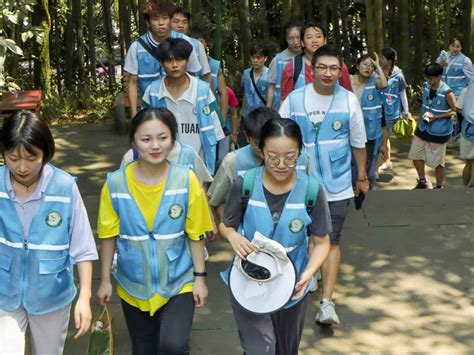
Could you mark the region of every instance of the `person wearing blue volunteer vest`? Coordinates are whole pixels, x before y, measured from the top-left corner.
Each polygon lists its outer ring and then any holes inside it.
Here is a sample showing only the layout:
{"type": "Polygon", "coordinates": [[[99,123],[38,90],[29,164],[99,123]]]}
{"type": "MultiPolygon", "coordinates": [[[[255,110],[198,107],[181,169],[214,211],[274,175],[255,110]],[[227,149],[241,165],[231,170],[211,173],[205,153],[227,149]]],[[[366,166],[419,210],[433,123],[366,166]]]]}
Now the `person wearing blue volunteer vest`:
{"type": "Polygon", "coordinates": [[[243,72],[241,81],[243,94],[242,111],[241,117],[245,117],[249,112],[258,107],[266,106],[266,99],[269,85],[267,77],[268,69],[265,65],[266,61],[267,61],[269,52],[267,47],[262,44],[253,44],[250,51],[251,68],[246,68],[243,72]]]}
{"type": "Polygon", "coordinates": [[[143,97],[143,106],[148,107],[166,107],[173,113],[177,120],[179,128],[178,140],[193,147],[203,159],[207,168],[212,175],[214,174],[217,156],[217,143],[225,137],[221,124],[222,118],[218,103],[208,83],[186,73],[186,68],[189,56],[192,51],[192,46],[186,41],[182,39],[165,39],[158,49],[158,56],[166,73],[163,79],[154,81],[148,88],[143,97]]]}
{"type": "MultiPolygon", "coordinates": [[[[151,82],[159,78],[163,75],[163,71],[159,61],[156,57],[155,53],[161,42],[167,38],[183,38],[190,42],[189,37],[170,29],[170,19],[174,9],[174,5],[168,0],[156,0],[145,3],[142,14],[146,20],[148,31],[130,46],[125,59],[124,70],[129,74],[128,87],[128,94],[130,102],[131,117],[133,118],[137,112],[138,108],[139,96],[142,97],[145,91],[151,82]]],[[[196,52],[193,50],[188,61],[187,70],[194,74],[199,73],[206,74],[210,71],[202,71],[196,52]]]]}
{"type": "Polygon", "coordinates": [[[67,334],[72,302],[78,293],[74,284],[73,265],[77,265],[79,275],[80,291],[74,309],[75,339],[89,332],[92,317],[90,304],[92,276],[92,261],[98,259],[96,247],[85,207],[74,178],[64,171],[49,164],[55,152],[54,140],[48,126],[33,113],[28,111],[19,111],[6,118],[0,132],[0,150],[6,165],[0,167],[0,339],[0,354],[23,354],[25,350],[25,333],[29,327],[33,354],[62,354],[67,334]]]}
{"type": "Polygon", "coordinates": [[[204,241],[206,232],[212,231],[212,223],[204,192],[193,172],[187,167],[170,162],[167,158],[177,138],[178,130],[176,119],[170,111],[164,108],[152,109],[147,108],[140,111],[131,122],[130,139],[141,158],[108,175],[101,193],[98,221],[98,234],[101,239],[101,280],[97,295],[102,306],[110,301],[112,294],[111,273],[118,283],[117,289],[132,342],[132,352],[137,355],[160,354],[190,354],[189,340],[195,307],[205,306],[208,291],[205,281],[204,241]],[[118,251],[116,270],[111,269],[114,252],[117,247],[118,251]]]}
{"type": "Polygon", "coordinates": [[[190,36],[189,32],[191,17],[191,13],[186,9],[182,7],[176,7],[171,16],[171,24],[170,22],[171,29],[177,32],[188,36],[190,42],[193,46],[193,49],[197,54],[201,67],[201,71],[196,75],[206,81],[212,84],[211,72],[209,63],[205,49],[202,43],[196,38],[190,36]]]}
{"type": "Polygon", "coordinates": [[[369,188],[368,179],[365,171],[366,151],[366,136],[363,113],[356,95],[340,86],[338,79],[341,72],[342,61],[340,53],[337,49],[328,45],[319,48],[314,54],[312,62],[313,83],[292,92],[282,104],[279,112],[282,117],[287,117],[297,122],[301,129],[305,146],[308,152],[311,175],[317,178],[324,187],[329,205],[332,222],[332,231],[330,235],[331,246],[329,256],[322,268],[323,288],[323,299],[318,313],[315,318],[317,322],[327,324],[339,324],[339,318],[335,310],[335,305],[331,298],[334,291],[340,264],[340,252],[339,245],[342,229],[348,210],[349,201],[354,195],[351,175],[351,155],[355,161],[358,171],[358,175],[355,184],[355,195],[362,193],[366,194],[369,188]]]}
{"type": "Polygon", "coordinates": [[[465,73],[468,80],[468,86],[462,90],[458,100],[456,101],[457,115],[463,117],[461,124],[460,153],[460,158],[466,162],[462,172],[462,178],[464,186],[469,187],[474,187],[474,65],[465,68],[465,73]]]}
{"type": "Polygon", "coordinates": [[[436,181],[436,188],[443,188],[446,147],[453,131],[453,127],[451,121],[451,117],[455,112],[455,96],[451,89],[442,79],[443,68],[439,63],[434,63],[427,66],[424,71],[426,81],[423,86],[422,99],[422,112],[413,138],[408,156],[412,161],[419,177],[415,189],[422,189],[431,188],[431,182],[425,177],[425,164],[435,169],[436,181]]]}
{"type": "MultiPolygon", "coordinates": [[[[359,98],[364,117],[364,121],[367,138],[366,149],[367,153],[366,160],[366,173],[369,179],[369,185],[371,190],[375,184],[377,159],[379,154],[380,144],[382,140],[382,121],[383,111],[381,98],[379,90],[383,89],[387,86],[387,81],[379,62],[378,54],[374,53],[375,61],[367,54],[360,57],[356,62],[357,73],[351,76],[351,82],[354,94],[359,98]]],[[[354,171],[353,178],[357,177],[357,171],[354,171]]]]}
{"type": "Polygon", "coordinates": [[[380,63],[387,79],[387,86],[381,91],[383,108],[383,118],[382,122],[383,130],[383,138],[381,150],[383,155],[383,164],[378,168],[379,172],[383,172],[387,170],[393,169],[393,165],[391,161],[391,149],[390,136],[393,130],[393,126],[401,116],[401,108],[403,108],[403,118],[411,118],[409,110],[408,101],[406,93],[407,84],[405,78],[401,69],[395,65],[397,58],[397,53],[394,48],[386,47],[381,50],[380,63]]]}
{"type": "Polygon", "coordinates": [[[281,83],[284,67],[294,57],[302,52],[302,48],[300,36],[301,29],[304,25],[299,21],[289,21],[284,27],[282,32],[283,38],[280,47],[282,51],[276,54],[269,65],[268,76],[269,87],[267,97],[267,106],[278,110],[280,105],[281,83]]]}
{"type": "MultiPolygon", "coordinates": [[[[246,310],[233,299],[231,301],[235,320],[237,324],[241,345],[246,355],[277,354],[297,355],[300,341],[304,327],[307,294],[311,285],[311,278],[327,257],[329,249],[329,241],[328,234],[331,230],[330,217],[324,190],[315,179],[307,175],[304,170],[297,170],[296,166],[303,144],[301,130],[294,121],[280,118],[272,118],[262,126],[259,141],[259,148],[263,157],[264,165],[247,171],[244,176],[238,176],[231,188],[230,195],[242,197],[228,199],[220,226],[221,235],[228,240],[238,258],[245,259],[251,252],[259,250],[251,243],[255,232],[259,232],[279,243],[284,247],[296,270],[296,283],[293,296],[284,307],[267,314],[257,315],[246,310]],[[311,184],[317,192],[313,207],[310,211],[306,203],[306,194],[311,184]],[[253,188],[245,200],[242,195],[242,190],[245,179],[250,177],[254,180],[249,182],[253,188]],[[308,257],[308,247],[309,239],[313,240],[315,247],[312,254],[308,257]]],[[[230,267],[221,275],[225,283],[228,283],[230,267]]]]}
{"type": "Polygon", "coordinates": [[[465,70],[469,68],[472,64],[471,59],[464,55],[462,52],[463,47],[462,42],[458,37],[452,37],[449,42],[449,52],[442,51],[436,62],[440,64],[443,68],[443,80],[452,90],[457,100],[463,88],[468,85],[469,79],[466,75],[465,70]]]}

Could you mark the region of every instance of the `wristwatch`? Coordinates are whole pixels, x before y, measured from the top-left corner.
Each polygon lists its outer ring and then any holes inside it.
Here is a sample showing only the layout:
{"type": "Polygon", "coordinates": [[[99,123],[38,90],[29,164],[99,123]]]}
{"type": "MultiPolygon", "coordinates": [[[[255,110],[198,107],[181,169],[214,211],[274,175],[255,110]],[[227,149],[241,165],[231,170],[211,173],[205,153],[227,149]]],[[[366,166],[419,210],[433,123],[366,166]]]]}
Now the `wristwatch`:
{"type": "Polygon", "coordinates": [[[193,275],[196,277],[207,277],[207,272],[205,271],[203,272],[193,272],[193,275]]]}

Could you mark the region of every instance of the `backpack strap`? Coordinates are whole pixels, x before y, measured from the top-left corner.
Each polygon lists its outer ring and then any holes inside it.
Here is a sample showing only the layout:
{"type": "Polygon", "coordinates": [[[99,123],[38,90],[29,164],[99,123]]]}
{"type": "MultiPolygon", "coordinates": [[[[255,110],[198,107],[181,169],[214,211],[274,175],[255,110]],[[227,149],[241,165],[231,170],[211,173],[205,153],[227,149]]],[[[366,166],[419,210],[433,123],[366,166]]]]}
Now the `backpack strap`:
{"type": "Polygon", "coordinates": [[[317,201],[320,185],[317,179],[312,176],[309,176],[307,189],[305,198],[305,202],[307,213],[311,216],[317,201]]]}
{"type": "Polygon", "coordinates": [[[249,170],[244,174],[243,178],[243,182],[241,194],[241,202],[242,202],[244,206],[243,211],[243,215],[245,214],[246,208],[247,208],[249,199],[253,191],[255,180],[257,169],[258,168],[254,168],[249,170]]]}
{"type": "Polygon", "coordinates": [[[294,62],[293,81],[293,86],[295,86],[302,69],[303,65],[304,57],[304,52],[294,57],[294,62]]]}
{"type": "Polygon", "coordinates": [[[158,56],[155,50],[147,43],[142,39],[144,38],[139,37],[137,41],[141,44],[146,51],[158,61],[160,61],[158,56]]]}

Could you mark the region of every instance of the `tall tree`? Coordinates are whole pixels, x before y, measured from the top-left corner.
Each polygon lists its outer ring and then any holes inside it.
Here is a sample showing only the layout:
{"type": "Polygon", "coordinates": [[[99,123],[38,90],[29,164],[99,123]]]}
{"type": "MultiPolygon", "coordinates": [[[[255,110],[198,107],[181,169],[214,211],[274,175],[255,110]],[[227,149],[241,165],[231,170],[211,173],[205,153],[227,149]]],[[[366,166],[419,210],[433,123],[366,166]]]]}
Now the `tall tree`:
{"type": "Polygon", "coordinates": [[[430,41],[430,58],[433,59],[437,57],[439,53],[438,38],[437,39],[438,30],[437,7],[437,1],[435,0],[430,0],[428,1],[429,5],[429,9],[430,21],[429,19],[430,27],[430,34],[431,32],[430,41]]]}
{"type": "Polygon", "coordinates": [[[249,12],[249,0],[238,0],[238,14],[240,27],[239,36],[240,47],[241,47],[244,66],[248,65],[250,58],[251,33],[250,29],[249,12]]]}
{"type": "Polygon", "coordinates": [[[120,41],[122,64],[125,58],[125,54],[131,44],[131,16],[130,7],[128,1],[120,0],[118,1],[119,8],[119,13],[120,35],[120,41]]]}
{"type": "Polygon", "coordinates": [[[115,61],[113,49],[113,41],[112,24],[111,7],[111,3],[107,0],[102,0],[103,9],[104,17],[104,25],[106,36],[106,43],[108,55],[108,68],[109,86],[110,90],[113,90],[115,86],[115,61]]]}
{"type": "MultiPolygon", "coordinates": [[[[332,41],[335,46],[340,47],[341,47],[342,43],[341,44],[340,26],[339,22],[340,18],[338,11],[340,4],[338,1],[332,1],[331,15],[331,19],[333,31],[333,39],[332,41]]],[[[344,1],[346,0],[342,0],[340,1],[344,1]]]]}
{"type": "Polygon", "coordinates": [[[400,16],[400,22],[399,20],[400,28],[400,37],[404,39],[400,43],[398,47],[400,49],[398,50],[401,66],[402,68],[406,70],[409,68],[410,57],[409,46],[410,41],[409,26],[409,0],[400,0],[399,4],[400,16]]]}
{"type": "Polygon", "coordinates": [[[373,0],[365,0],[365,13],[366,21],[365,19],[366,33],[366,37],[367,49],[369,53],[371,53],[375,51],[375,33],[373,24],[374,22],[374,18],[373,11],[374,5],[373,0]]]}
{"type": "Polygon", "coordinates": [[[321,25],[327,32],[328,28],[328,0],[321,0],[320,3],[320,11],[321,25]]]}
{"type": "Polygon", "coordinates": [[[463,44],[463,51],[468,57],[471,53],[471,44],[472,44],[471,40],[472,32],[473,28],[471,20],[473,8],[472,10],[473,5],[472,0],[462,0],[462,5],[463,11],[462,22],[463,44]]]}
{"type": "Polygon", "coordinates": [[[451,2],[449,1],[445,1],[444,4],[444,48],[448,48],[451,35],[451,31],[450,27],[451,25],[451,2]]]}
{"type": "Polygon", "coordinates": [[[344,57],[347,62],[351,56],[350,32],[348,28],[348,23],[347,8],[346,1],[342,0],[340,4],[341,6],[341,19],[342,35],[342,39],[344,50],[344,57]]]}
{"type": "Polygon", "coordinates": [[[383,48],[384,44],[384,40],[383,17],[383,0],[373,0],[374,5],[373,9],[374,23],[374,27],[375,51],[379,53],[382,48],[383,48]]]}
{"type": "Polygon", "coordinates": [[[415,81],[421,82],[423,78],[423,71],[424,63],[423,59],[424,55],[424,0],[415,0],[415,20],[414,43],[415,46],[414,51],[414,57],[415,59],[413,67],[414,68],[411,76],[415,79],[415,81]]]}
{"type": "Polygon", "coordinates": [[[72,16],[74,17],[74,21],[76,38],[77,53],[76,58],[77,69],[79,82],[82,83],[85,81],[85,68],[84,59],[85,53],[83,33],[82,22],[82,14],[80,0],[72,0],[72,16]]]}
{"type": "Polygon", "coordinates": [[[222,54],[222,1],[220,0],[215,0],[215,20],[216,24],[215,37],[215,58],[219,60],[221,60],[222,54]]]}
{"type": "Polygon", "coordinates": [[[139,23],[139,30],[140,34],[145,33],[147,29],[147,25],[145,19],[142,14],[143,8],[146,2],[146,0],[138,0],[137,17],[138,15],[139,23]]]}
{"type": "Polygon", "coordinates": [[[65,85],[66,89],[71,90],[73,89],[74,61],[74,27],[74,17],[72,14],[72,0],[67,0],[68,11],[66,17],[66,25],[64,33],[65,51],[65,85]]]}
{"type": "Polygon", "coordinates": [[[91,82],[95,84],[96,82],[96,56],[95,35],[95,23],[94,10],[94,6],[95,0],[87,0],[87,12],[88,42],[89,74],[91,82]]]}

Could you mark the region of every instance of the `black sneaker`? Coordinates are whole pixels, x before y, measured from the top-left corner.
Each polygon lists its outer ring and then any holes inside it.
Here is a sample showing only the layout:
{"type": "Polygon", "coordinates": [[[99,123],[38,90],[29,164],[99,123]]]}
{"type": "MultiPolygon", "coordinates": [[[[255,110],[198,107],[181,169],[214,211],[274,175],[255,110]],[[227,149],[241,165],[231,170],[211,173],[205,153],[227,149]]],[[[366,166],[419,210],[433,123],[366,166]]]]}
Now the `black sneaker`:
{"type": "Polygon", "coordinates": [[[432,189],[432,187],[431,183],[427,180],[421,180],[417,179],[417,184],[414,189],[432,189]]]}

